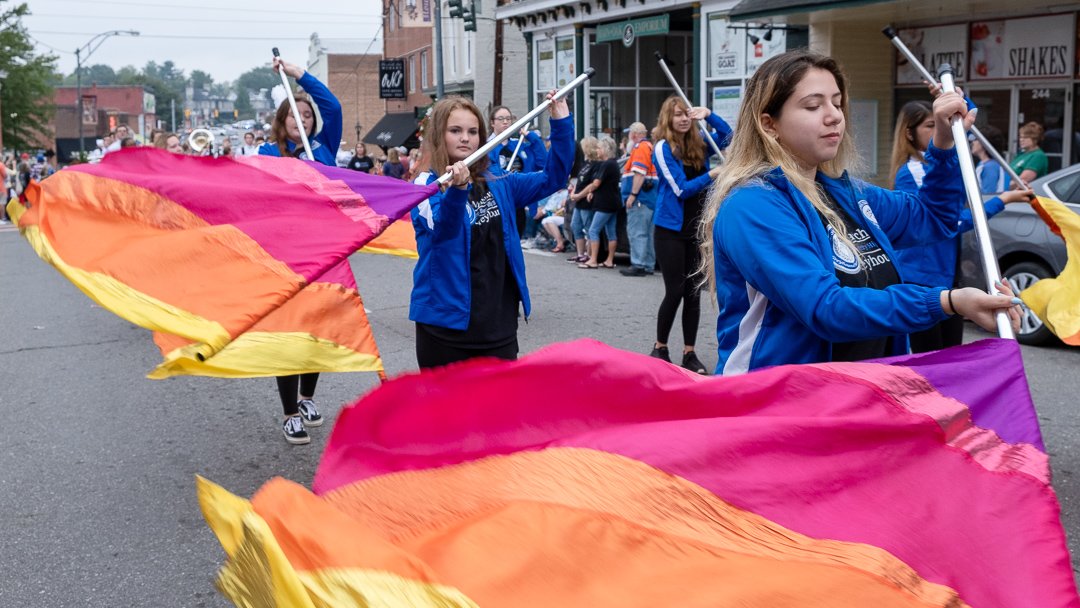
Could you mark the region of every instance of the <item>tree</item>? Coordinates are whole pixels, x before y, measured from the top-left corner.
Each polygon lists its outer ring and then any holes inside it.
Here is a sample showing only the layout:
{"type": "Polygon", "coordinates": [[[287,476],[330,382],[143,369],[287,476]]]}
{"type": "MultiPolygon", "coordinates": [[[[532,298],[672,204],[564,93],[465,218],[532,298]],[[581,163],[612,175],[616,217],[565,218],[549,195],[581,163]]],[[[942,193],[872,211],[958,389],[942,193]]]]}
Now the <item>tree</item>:
{"type": "Polygon", "coordinates": [[[269,92],[275,85],[280,84],[280,78],[269,66],[264,66],[251,69],[240,76],[236,82],[236,92],[240,97],[244,97],[247,91],[256,92],[265,89],[267,93],[267,99],[270,99],[269,92]]]}
{"type": "Polygon", "coordinates": [[[0,0],[0,69],[8,73],[0,90],[0,108],[2,112],[4,145],[12,149],[28,149],[37,136],[48,137],[50,121],[55,110],[52,84],[61,79],[56,70],[57,57],[50,55],[34,55],[34,47],[20,19],[29,14],[28,5],[24,3],[6,8],[7,0],[0,0]]]}
{"type": "Polygon", "coordinates": [[[201,70],[195,70],[191,72],[190,80],[194,89],[198,89],[209,90],[213,82],[213,78],[207,73],[201,70]]]}
{"type": "MultiPolygon", "coordinates": [[[[82,71],[82,82],[87,85],[94,83],[101,85],[110,85],[115,83],[117,79],[116,73],[112,67],[102,64],[96,64],[91,66],[83,66],[82,71]]],[[[77,77],[74,71],[69,75],[65,76],[63,80],[63,84],[73,86],[77,84],[77,77]]]]}

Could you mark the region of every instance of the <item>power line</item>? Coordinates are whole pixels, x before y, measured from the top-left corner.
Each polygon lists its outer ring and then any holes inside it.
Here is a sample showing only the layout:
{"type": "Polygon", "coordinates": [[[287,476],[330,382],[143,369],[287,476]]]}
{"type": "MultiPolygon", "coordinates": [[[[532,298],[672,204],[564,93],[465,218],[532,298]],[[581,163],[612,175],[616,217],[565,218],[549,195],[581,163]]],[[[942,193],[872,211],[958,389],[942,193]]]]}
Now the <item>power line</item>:
{"type": "MultiPolygon", "coordinates": [[[[257,37],[249,36],[217,35],[190,35],[168,34],[150,34],[140,33],[139,38],[187,39],[230,41],[235,40],[262,41],[310,41],[310,37],[296,37],[262,36],[257,37]]],[[[62,35],[67,36],[93,36],[97,32],[69,32],[37,30],[36,34],[62,35]]]]}
{"type": "MultiPolygon", "coordinates": [[[[257,12],[259,14],[286,14],[312,16],[322,16],[336,18],[355,16],[359,17],[363,15],[342,15],[338,13],[315,13],[308,11],[293,11],[258,8],[256,11],[249,8],[226,8],[218,6],[179,6],[175,4],[132,2],[125,2],[117,0],[94,0],[93,5],[100,5],[104,4],[125,6],[165,8],[175,10],[198,10],[239,12],[250,14],[257,12]]],[[[53,0],[60,2],[70,2],[86,6],[85,0],[53,0]]]]}
{"type": "Polygon", "coordinates": [[[35,43],[50,49],[55,52],[59,53],[63,53],[72,55],[76,54],[72,51],[66,51],[55,47],[39,40],[33,36],[27,33],[27,37],[34,41],[35,43]]]}

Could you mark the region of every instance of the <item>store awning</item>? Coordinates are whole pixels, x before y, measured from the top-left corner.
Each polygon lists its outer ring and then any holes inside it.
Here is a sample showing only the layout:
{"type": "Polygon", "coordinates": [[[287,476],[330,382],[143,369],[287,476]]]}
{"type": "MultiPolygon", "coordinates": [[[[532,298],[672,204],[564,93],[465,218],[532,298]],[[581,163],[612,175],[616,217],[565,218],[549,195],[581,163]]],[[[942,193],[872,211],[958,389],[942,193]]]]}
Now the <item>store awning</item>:
{"type": "Polygon", "coordinates": [[[896,0],[741,0],[730,12],[728,16],[732,21],[741,21],[811,12],[847,8],[851,8],[894,1],[896,0]]]}
{"type": "Polygon", "coordinates": [[[383,147],[395,147],[407,144],[413,139],[417,131],[419,122],[413,112],[386,114],[374,127],[370,128],[363,139],[364,143],[377,145],[383,147]]]}

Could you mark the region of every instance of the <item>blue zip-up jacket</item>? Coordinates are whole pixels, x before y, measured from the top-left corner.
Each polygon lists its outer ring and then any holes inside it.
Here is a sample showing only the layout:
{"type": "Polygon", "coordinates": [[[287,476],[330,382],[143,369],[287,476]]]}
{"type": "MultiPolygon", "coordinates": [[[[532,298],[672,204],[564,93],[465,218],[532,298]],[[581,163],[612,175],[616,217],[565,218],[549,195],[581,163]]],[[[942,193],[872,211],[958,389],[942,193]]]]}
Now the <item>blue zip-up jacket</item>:
{"type": "MultiPolygon", "coordinates": [[[[409,317],[411,321],[457,330],[467,330],[471,312],[471,281],[470,270],[471,228],[468,205],[468,190],[450,187],[422,203],[410,212],[417,240],[418,259],[413,273],[414,283],[411,295],[409,317]]],[[[574,157],[574,137],[573,116],[556,120],[551,120],[551,154],[544,170],[530,173],[486,173],[487,185],[499,208],[502,219],[504,243],[512,274],[518,286],[526,320],[532,310],[526,281],[524,260],[516,227],[516,210],[566,187],[574,157]]],[[[436,174],[429,172],[417,176],[416,183],[428,184],[438,179],[436,174]]]]}
{"type": "MultiPolygon", "coordinates": [[[[654,225],[679,232],[683,226],[683,201],[697,194],[710,185],[712,180],[708,174],[708,160],[706,160],[706,172],[693,179],[687,179],[682,162],[674,156],[670,143],[665,140],[661,140],[654,146],[653,161],[659,180],[654,215],[654,225]]],[[[716,130],[711,136],[722,151],[730,142],[731,127],[721,118],[714,113],[706,117],[706,122],[716,130]]],[[[712,150],[706,142],[706,158],[712,155],[712,150]]],[[[703,138],[711,135],[703,133],[703,138]]]]}
{"type": "MultiPolygon", "coordinates": [[[[336,157],[341,140],[343,119],[340,102],[326,86],[306,71],[296,82],[301,86],[318,108],[314,137],[309,138],[309,143],[316,161],[327,166],[336,166],[336,157]]],[[[276,142],[266,142],[258,149],[259,155],[281,156],[276,142]]],[[[290,153],[296,150],[297,144],[287,140],[286,145],[290,153]]],[[[305,153],[301,158],[307,158],[305,153]]]]}
{"type": "MultiPolygon", "coordinates": [[[[833,244],[813,204],[777,169],[732,191],[721,204],[713,229],[717,298],[720,308],[717,330],[719,358],[716,372],[730,375],[777,364],[831,362],[833,343],[892,336],[896,355],[907,351],[907,334],[926,329],[947,317],[938,301],[944,288],[899,284],[883,289],[841,287],[833,262],[833,244]]],[[[818,173],[817,180],[860,227],[868,231],[893,260],[896,246],[916,245],[954,236],[958,214],[955,202],[963,188],[955,150],[939,150],[931,146],[927,153],[934,161],[918,194],[890,191],[848,178],[846,173],[837,180],[818,173]]],[[[903,268],[895,267],[903,281],[903,268]]]]}
{"type": "MultiPolygon", "coordinates": [[[[905,279],[909,282],[925,286],[939,286],[950,287],[954,284],[959,241],[962,233],[973,229],[974,225],[971,212],[966,203],[966,197],[962,194],[955,202],[959,212],[958,235],[951,239],[913,248],[899,248],[895,259],[897,265],[903,267],[905,279]]],[[[929,163],[913,158],[898,169],[893,190],[916,193],[922,186],[929,163]]],[[[984,208],[988,219],[1004,210],[1004,202],[996,196],[984,202],[984,208]]]]}
{"type": "MultiPolygon", "coordinates": [[[[518,153],[518,157],[522,162],[522,172],[531,172],[543,170],[547,162],[548,152],[542,139],[535,131],[529,131],[518,153]]],[[[490,164],[495,167],[500,167],[500,158],[503,148],[508,149],[507,154],[512,154],[520,138],[510,138],[494,148],[489,153],[490,164]]]]}

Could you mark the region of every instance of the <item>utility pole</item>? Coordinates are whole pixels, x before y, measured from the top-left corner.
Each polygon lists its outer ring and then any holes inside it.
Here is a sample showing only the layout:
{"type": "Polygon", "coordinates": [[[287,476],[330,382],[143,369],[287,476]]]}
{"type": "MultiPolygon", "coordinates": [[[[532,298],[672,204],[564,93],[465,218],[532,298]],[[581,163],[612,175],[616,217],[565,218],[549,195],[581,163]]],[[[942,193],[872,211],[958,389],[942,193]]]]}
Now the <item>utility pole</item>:
{"type": "MultiPolygon", "coordinates": [[[[495,67],[493,82],[492,107],[502,105],[501,92],[502,94],[503,68],[503,20],[495,19],[494,47],[495,67]]],[[[496,1],[496,8],[503,3],[502,0],[496,1]]]]}
{"type": "Polygon", "coordinates": [[[171,120],[171,127],[170,132],[175,133],[176,131],[176,115],[175,98],[170,98],[171,120]]]}
{"type": "Polygon", "coordinates": [[[434,47],[435,63],[436,87],[436,98],[441,100],[444,96],[443,58],[442,45],[442,31],[441,8],[441,0],[433,0],[434,8],[434,31],[435,43],[434,47]]]}
{"type": "Polygon", "coordinates": [[[111,30],[113,31],[104,32],[93,37],[87,43],[75,50],[77,65],[76,71],[77,81],[77,92],[76,109],[77,117],[80,155],[85,155],[85,147],[83,137],[83,104],[81,92],[81,71],[83,58],[81,50],[86,49],[86,55],[85,59],[89,59],[90,55],[109,37],[122,35],[139,36],[139,32],[132,30],[123,31],[121,30],[111,30]]]}

